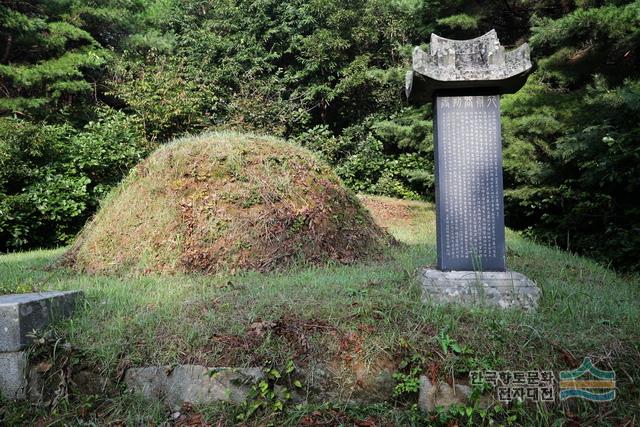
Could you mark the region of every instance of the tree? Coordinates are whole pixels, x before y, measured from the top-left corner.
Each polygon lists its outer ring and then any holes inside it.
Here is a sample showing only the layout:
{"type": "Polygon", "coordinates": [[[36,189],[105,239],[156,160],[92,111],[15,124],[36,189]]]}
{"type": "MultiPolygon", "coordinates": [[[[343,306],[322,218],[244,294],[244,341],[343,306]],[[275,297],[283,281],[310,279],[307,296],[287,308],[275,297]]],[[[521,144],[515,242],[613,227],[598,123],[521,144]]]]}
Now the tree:
{"type": "Polygon", "coordinates": [[[96,208],[99,200],[150,148],[142,137],[138,119],[113,110],[104,105],[103,83],[105,71],[113,56],[113,51],[124,38],[123,32],[125,18],[112,22],[118,11],[117,2],[35,1],[1,1],[0,6],[0,94],[0,226],[0,251],[68,243],[96,208]],[[114,42],[111,46],[101,44],[98,40],[114,42]]]}
{"type": "Polygon", "coordinates": [[[0,100],[0,113],[11,114],[38,119],[44,119],[63,110],[67,116],[84,116],[82,109],[91,103],[96,91],[97,75],[109,56],[108,52],[99,45],[90,33],[64,19],[64,15],[70,12],[68,3],[52,2],[4,2],[0,6],[0,24],[4,48],[0,62],[0,84],[4,96],[0,100]]]}
{"type": "Polygon", "coordinates": [[[504,106],[505,115],[507,170],[506,182],[510,189],[506,202],[509,224],[518,228],[527,228],[530,233],[568,249],[586,253],[619,266],[637,267],[637,254],[640,249],[640,212],[637,201],[640,196],[639,145],[640,125],[637,120],[640,104],[640,1],[624,5],[614,3],[597,8],[580,8],[560,18],[536,18],[532,30],[531,42],[539,68],[523,91],[507,99],[504,106]]]}

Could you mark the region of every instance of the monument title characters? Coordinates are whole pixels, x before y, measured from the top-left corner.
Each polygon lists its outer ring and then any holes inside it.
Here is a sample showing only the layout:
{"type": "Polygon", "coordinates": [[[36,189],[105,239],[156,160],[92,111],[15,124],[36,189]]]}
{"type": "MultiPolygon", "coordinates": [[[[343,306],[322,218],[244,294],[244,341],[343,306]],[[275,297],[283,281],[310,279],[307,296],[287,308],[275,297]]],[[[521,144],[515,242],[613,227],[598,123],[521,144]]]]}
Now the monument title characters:
{"type": "Polygon", "coordinates": [[[535,308],[540,292],[533,282],[521,274],[506,269],[502,168],[502,147],[500,117],[500,94],[516,92],[523,86],[532,67],[527,43],[510,52],[500,45],[496,32],[492,30],[483,36],[469,40],[451,40],[432,34],[428,53],[418,47],[414,49],[412,70],[407,73],[405,89],[408,101],[414,104],[434,102],[434,135],[437,247],[437,269],[427,268],[422,271],[421,279],[425,298],[438,302],[485,303],[497,305],[504,308],[512,307],[535,308]]]}

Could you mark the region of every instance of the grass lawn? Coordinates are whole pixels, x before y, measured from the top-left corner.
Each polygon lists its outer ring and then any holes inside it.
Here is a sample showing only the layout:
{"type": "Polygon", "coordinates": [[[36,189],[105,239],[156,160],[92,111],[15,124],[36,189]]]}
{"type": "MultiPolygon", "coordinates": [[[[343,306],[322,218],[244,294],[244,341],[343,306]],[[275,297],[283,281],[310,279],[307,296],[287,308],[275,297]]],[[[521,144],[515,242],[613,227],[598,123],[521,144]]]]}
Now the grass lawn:
{"type": "MultiPolygon", "coordinates": [[[[0,255],[0,289],[1,293],[80,289],[86,293],[85,303],[73,318],[55,325],[32,350],[34,359],[51,361],[50,374],[86,368],[112,380],[112,390],[95,396],[75,393],[72,383],[56,402],[38,406],[5,402],[0,410],[0,423],[77,424],[82,422],[140,424],[157,424],[171,420],[169,410],[125,393],[117,381],[126,367],[188,363],[210,366],[286,366],[291,360],[299,369],[303,389],[322,388],[336,403],[286,404],[283,411],[257,411],[247,424],[399,425],[410,424],[489,423],[550,425],[563,420],[581,425],[634,425],[640,412],[640,317],[638,277],[623,277],[589,260],[534,243],[508,232],[508,266],[536,281],[543,293],[537,313],[454,307],[437,307],[421,304],[416,269],[435,262],[435,215],[430,204],[366,196],[365,202],[375,216],[403,245],[390,249],[387,260],[347,266],[301,267],[285,273],[247,273],[231,276],[155,276],[123,277],[89,276],[46,267],[63,253],[63,249],[0,255]],[[407,386],[418,372],[427,371],[443,380],[464,381],[470,370],[552,370],[557,372],[577,367],[588,355],[599,369],[616,371],[617,397],[612,403],[600,403],[572,400],[550,404],[499,405],[489,416],[474,406],[426,416],[415,410],[416,394],[409,391],[383,403],[377,402],[368,379],[385,368],[407,373],[407,386]],[[327,366],[333,374],[330,383],[321,384],[304,373],[306,367],[327,366]],[[346,406],[347,399],[361,402],[346,406]]],[[[241,409],[225,405],[191,408],[189,420],[231,426],[241,409]]]]}

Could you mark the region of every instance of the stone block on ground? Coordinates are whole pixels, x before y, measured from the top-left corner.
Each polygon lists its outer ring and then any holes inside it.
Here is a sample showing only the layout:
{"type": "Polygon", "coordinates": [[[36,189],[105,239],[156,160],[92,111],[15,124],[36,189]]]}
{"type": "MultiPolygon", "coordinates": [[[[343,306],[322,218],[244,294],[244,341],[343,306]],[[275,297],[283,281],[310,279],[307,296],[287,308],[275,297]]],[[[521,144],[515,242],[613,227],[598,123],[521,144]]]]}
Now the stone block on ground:
{"type": "Polygon", "coordinates": [[[0,297],[0,352],[10,352],[23,350],[30,341],[29,334],[33,331],[39,331],[56,320],[71,315],[78,299],[82,295],[82,291],[50,291],[50,292],[4,295],[0,297]]]}
{"type": "Polygon", "coordinates": [[[434,411],[437,407],[442,407],[446,409],[455,404],[466,404],[472,392],[471,388],[465,385],[457,384],[453,387],[445,382],[440,382],[436,384],[431,384],[433,383],[424,375],[420,377],[419,406],[421,410],[428,412],[434,411]]]}
{"type": "Polygon", "coordinates": [[[66,317],[72,314],[78,300],[82,295],[82,291],[51,291],[47,292],[22,294],[13,294],[0,296],[0,395],[9,399],[25,399],[27,392],[27,356],[24,350],[31,340],[30,333],[40,331],[56,320],[66,317]]]}
{"type": "Polygon", "coordinates": [[[221,401],[236,403],[242,402],[246,399],[251,386],[261,380],[265,376],[260,368],[210,368],[198,365],[180,365],[175,367],[161,366],[134,368],[128,369],[125,375],[125,383],[133,391],[142,394],[145,398],[161,400],[173,409],[179,409],[183,403],[197,404],[221,401]]]}
{"type": "Polygon", "coordinates": [[[426,268],[421,271],[420,278],[422,288],[423,302],[431,302],[439,304],[455,303],[465,305],[482,305],[499,307],[503,309],[516,308],[528,310],[536,310],[540,294],[540,290],[535,283],[522,274],[513,271],[497,272],[451,271],[442,271],[426,268]]]}
{"type": "Polygon", "coordinates": [[[20,400],[25,398],[26,394],[26,373],[27,361],[26,352],[22,351],[16,352],[8,352],[0,353],[0,395],[4,398],[15,400],[20,400]]]}

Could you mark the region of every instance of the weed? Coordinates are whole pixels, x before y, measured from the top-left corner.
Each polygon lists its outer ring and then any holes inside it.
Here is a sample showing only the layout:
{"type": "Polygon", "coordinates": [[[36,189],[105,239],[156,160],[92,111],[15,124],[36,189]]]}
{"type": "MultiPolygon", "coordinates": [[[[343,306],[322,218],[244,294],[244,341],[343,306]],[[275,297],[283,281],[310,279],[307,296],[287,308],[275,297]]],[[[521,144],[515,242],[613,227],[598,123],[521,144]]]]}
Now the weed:
{"type": "Polygon", "coordinates": [[[252,387],[245,401],[239,407],[239,412],[236,416],[237,421],[245,422],[252,418],[256,412],[260,410],[269,412],[273,414],[280,414],[285,410],[285,406],[292,400],[292,393],[291,388],[300,389],[303,387],[302,382],[298,379],[294,379],[295,369],[295,365],[293,361],[289,360],[284,369],[280,370],[273,367],[268,367],[264,369],[265,377],[252,387]]]}
{"type": "Polygon", "coordinates": [[[438,336],[438,341],[442,350],[444,354],[447,354],[450,349],[453,353],[459,354],[463,352],[463,348],[455,339],[451,338],[448,334],[443,331],[442,330],[438,336]]]}

